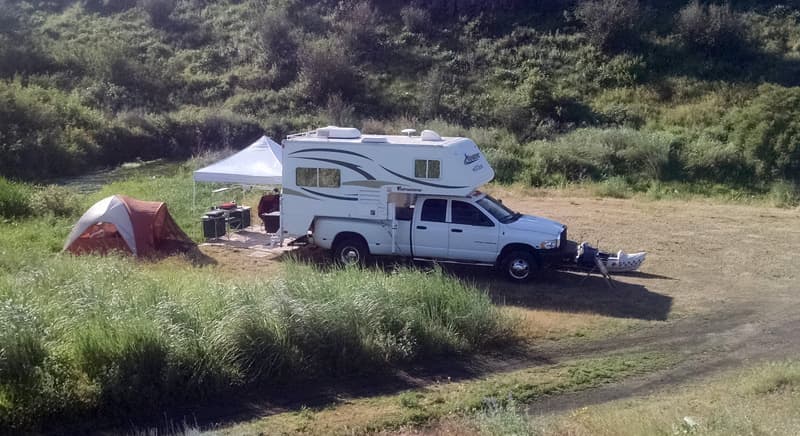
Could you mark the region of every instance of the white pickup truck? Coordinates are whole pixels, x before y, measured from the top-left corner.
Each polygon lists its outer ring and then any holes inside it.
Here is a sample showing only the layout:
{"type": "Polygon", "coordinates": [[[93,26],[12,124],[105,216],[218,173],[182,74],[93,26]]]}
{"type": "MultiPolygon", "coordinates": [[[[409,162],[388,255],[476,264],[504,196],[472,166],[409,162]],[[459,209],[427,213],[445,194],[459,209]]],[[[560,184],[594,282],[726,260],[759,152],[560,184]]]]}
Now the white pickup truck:
{"type": "Polygon", "coordinates": [[[412,204],[395,207],[393,220],[375,220],[316,216],[311,229],[312,243],[322,248],[332,250],[335,260],[344,264],[364,263],[369,256],[378,255],[397,256],[430,261],[473,264],[500,268],[512,281],[525,281],[534,276],[541,267],[562,261],[567,240],[567,226],[551,220],[514,212],[490,196],[479,192],[464,197],[417,195],[412,204]]]}

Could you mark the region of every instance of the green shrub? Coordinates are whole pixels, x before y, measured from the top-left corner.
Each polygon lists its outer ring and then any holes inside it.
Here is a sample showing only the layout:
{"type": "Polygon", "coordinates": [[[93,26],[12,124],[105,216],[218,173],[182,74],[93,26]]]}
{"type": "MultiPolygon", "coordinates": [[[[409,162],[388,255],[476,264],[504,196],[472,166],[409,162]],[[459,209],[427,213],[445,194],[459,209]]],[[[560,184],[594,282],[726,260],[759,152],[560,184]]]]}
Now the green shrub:
{"type": "Polygon", "coordinates": [[[631,38],[636,38],[636,32],[641,24],[642,12],[638,0],[583,0],[577,6],[575,12],[576,17],[583,23],[590,38],[597,46],[605,48],[614,48],[631,44],[631,38]]]}
{"type": "Polygon", "coordinates": [[[353,51],[363,56],[375,54],[380,45],[378,44],[381,18],[371,2],[367,0],[358,0],[349,2],[341,2],[334,14],[336,29],[341,36],[345,45],[349,51],[353,51]]]}
{"type": "Polygon", "coordinates": [[[306,42],[300,50],[300,76],[305,90],[312,102],[323,103],[328,95],[338,94],[353,96],[358,95],[358,88],[359,76],[353,65],[353,56],[342,41],[332,37],[327,39],[319,39],[306,42]]]}
{"type": "Polygon", "coordinates": [[[10,82],[0,81],[0,173],[6,176],[33,179],[74,173],[83,169],[95,158],[98,149],[97,136],[102,128],[102,117],[98,112],[83,105],[75,96],[56,89],[43,88],[35,85],[25,86],[19,80],[10,82]]]}
{"type": "Polygon", "coordinates": [[[0,216],[7,218],[15,218],[27,216],[32,212],[29,200],[32,190],[29,186],[23,184],[10,181],[0,176],[0,216]]]}
{"type": "Polygon", "coordinates": [[[403,7],[399,12],[405,28],[410,32],[415,33],[428,33],[431,29],[431,17],[429,11],[413,4],[411,4],[403,7]]]}
{"type": "Polygon", "coordinates": [[[776,178],[796,180],[800,177],[800,87],[786,88],[773,85],[763,85],[758,88],[757,96],[741,108],[730,112],[723,122],[729,132],[729,139],[744,152],[747,157],[755,163],[757,176],[769,180],[776,178]]]}
{"type": "Polygon", "coordinates": [[[354,116],[355,109],[352,105],[345,102],[340,94],[329,95],[325,110],[329,125],[342,126],[352,126],[356,124],[356,120],[354,116]]]}
{"type": "Polygon", "coordinates": [[[692,0],[678,12],[675,20],[679,37],[684,44],[690,47],[707,50],[729,50],[737,48],[742,44],[744,36],[744,25],[737,15],[732,10],[728,3],[703,5],[697,0],[692,0]]]}
{"type": "Polygon", "coordinates": [[[538,433],[532,424],[532,420],[519,404],[510,396],[507,400],[492,398],[485,398],[483,401],[483,408],[471,418],[480,430],[480,434],[488,436],[523,435],[533,435],[538,433]]]}
{"type": "Polygon", "coordinates": [[[769,190],[768,197],[775,207],[790,208],[800,205],[800,188],[795,183],[784,181],[776,181],[771,184],[769,190]]]}
{"type": "Polygon", "coordinates": [[[162,147],[159,152],[161,156],[186,157],[211,149],[224,148],[232,148],[248,144],[263,134],[261,126],[254,119],[230,111],[207,108],[198,108],[186,107],[178,112],[169,114],[164,121],[163,134],[169,138],[171,149],[162,147]]]}
{"type": "Polygon", "coordinates": [[[624,178],[619,176],[615,176],[605,180],[596,186],[595,191],[595,195],[602,197],[621,198],[628,198],[632,195],[632,190],[630,186],[624,178]]]}
{"type": "Polygon", "coordinates": [[[256,22],[257,24],[256,33],[259,37],[266,65],[273,65],[277,71],[275,85],[282,86],[287,84],[296,76],[298,67],[297,58],[298,45],[296,34],[296,27],[290,17],[289,12],[283,2],[270,2],[256,22]]]}
{"type": "Polygon", "coordinates": [[[528,153],[534,156],[535,165],[545,174],[560,173],[572,180],[592,179],[599,180],[606,177],[617,176],[635,177],[647,180],[656,180],[665,177],[675,139],[669,134],[654,132],[645,132],[624,128],[622,129],[580,129],[551,141],[538,141],[527,145],[528,153]]]}
{"type": "Polygon", "coordinates": [[[694,141],[689,142],[681,152],[681,159],[690,179],[695,180],[717,181],[735,184],[744,184],[753,180],[754,174],[754,162],[747,159],[741,148],[731,143],[726,143],[704,136],[694,141]]]}
{"type": "Polygon", "coordinates": [[[81,211],[81,205],[75,192],[67,188],[55,185],[50,185],[34,190],[29,200],[30,208],[35,215],[40,215],[52,214],[58,216],[63,216],[68,217],[76,215],[81,211]]]}
{"type": "Polygon", "coordinates": [[[525,167],[526,163],[521,158],[509,151],[491,148],[489,149],[484,149],[484,153],[495,173],[495,181],[502,183],[513,183],[520,175],[521,170],[525,167]]]}
{"type": "Polygon", "coordinates": [[[170,16],[176,8],[177,0],[139,0],[141,6],[147,13],[154,26],[159,27],[164,27],[170,23],[170,16]]]}
{"type": "Polygon", "coordinates": [[[433,67],[427,74],[420,83],[418,96],[420,113],[424,118],[431,119],[435,118],[440,115],[442,108],[442,101],[446,86],[447,86],[445,74],[439,67],[433,67]]]}

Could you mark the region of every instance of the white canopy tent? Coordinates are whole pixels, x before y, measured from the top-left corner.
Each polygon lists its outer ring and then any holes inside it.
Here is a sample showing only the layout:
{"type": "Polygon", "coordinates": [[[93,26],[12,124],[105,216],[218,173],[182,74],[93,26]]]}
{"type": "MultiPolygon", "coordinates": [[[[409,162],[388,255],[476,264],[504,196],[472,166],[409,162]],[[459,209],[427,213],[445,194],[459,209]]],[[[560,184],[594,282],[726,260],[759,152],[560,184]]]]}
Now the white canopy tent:
{"type": "Polygon", "coordinates": [[[266,136],[262,136],[259,140],[235,154],[194,172],[194,182],[229,183],[256,185],[270,185],[281,184],[282,176],[282,147],[266,136]]]}
{"type": "Polygon", "coordinates": [[[193,192],[193,211],[196,195],[196,183],[199,182],[250,185],[277,185],[282,183],[282,165],[283,151],[282,146],[265,136],[263,136],[252,144],[235,154],[201,169],[194,171],[193,176],[194,183],[193,192]]]}

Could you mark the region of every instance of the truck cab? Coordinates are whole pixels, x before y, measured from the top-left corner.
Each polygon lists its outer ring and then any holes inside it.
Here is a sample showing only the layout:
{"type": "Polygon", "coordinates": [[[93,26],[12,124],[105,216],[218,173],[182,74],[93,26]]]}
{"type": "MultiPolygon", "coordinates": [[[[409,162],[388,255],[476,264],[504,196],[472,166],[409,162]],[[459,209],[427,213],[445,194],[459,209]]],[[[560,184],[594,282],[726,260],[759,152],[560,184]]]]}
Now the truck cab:
{"type": "Polygon", "coordinates": [[[545,265],[559,261],[566,241],[566,226],[548,219],[516,213],[491,196],[477,191],[466,197],[415,195],[404,204],[395,205],[394,219],[381,223],[372,221],[344,220],[337,218],[322,218],[315,220],[313,227],[313,241],[319,246],[333,250],[334,258],[341,263],[359,263],[373,255],[391,255],[412,258],[416,260],[470,264],[500,268],[512,280],[523,281],[533,277],[538,269],[545,265]]]}

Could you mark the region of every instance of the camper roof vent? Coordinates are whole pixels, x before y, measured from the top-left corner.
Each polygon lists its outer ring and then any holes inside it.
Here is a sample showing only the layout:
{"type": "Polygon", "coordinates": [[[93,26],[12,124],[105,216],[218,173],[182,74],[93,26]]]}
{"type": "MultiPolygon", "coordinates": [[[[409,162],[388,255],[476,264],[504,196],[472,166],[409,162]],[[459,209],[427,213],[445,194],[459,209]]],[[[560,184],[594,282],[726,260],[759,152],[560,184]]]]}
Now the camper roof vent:
{"type": "Polygon", "coordinates": [[[424,141],[442,141],[442,138],[439,134],[432,130],[423,130],[421,134],[421,139],[424,141]]]}
{"type": "Polygon", "coordinates": [[[381,136],[369,136],[361,139],[362,144],[363,143],[386,143],[388,142],[386,138],[381,136]]]}
{"type": "Polygon", "coordinates": [[[328,126],[323,128],[317,129],[316,133],[318,137],[325,137],[331,139],[356,139],[361,137],[361,133],[358,129],[354,128],[332,126],[328,126]]]}
{"type": "Polygon", "coordinates": [[[416,133],[416,131],[415,129],[407,128],[408,129],[404,129],[400,132],[409,137],[416,133]]]}

